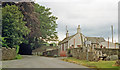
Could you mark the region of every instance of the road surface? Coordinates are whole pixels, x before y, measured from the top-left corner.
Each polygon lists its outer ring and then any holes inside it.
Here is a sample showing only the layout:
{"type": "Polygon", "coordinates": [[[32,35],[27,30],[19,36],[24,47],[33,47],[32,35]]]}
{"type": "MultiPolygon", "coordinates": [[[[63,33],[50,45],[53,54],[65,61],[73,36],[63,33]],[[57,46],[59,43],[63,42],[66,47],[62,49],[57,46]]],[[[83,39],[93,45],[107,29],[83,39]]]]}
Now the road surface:
{"type": "Polygon", "coordinates": [[[66,62],[63,61],[58,58],[43,57],[41,56],[30,56],[26,55],[28,56],[23,56],[23,59],[14,60],[4,61],[2,63],[3,68],[87,68],[87,67],[80,65],[75,64],[66,62]]]}

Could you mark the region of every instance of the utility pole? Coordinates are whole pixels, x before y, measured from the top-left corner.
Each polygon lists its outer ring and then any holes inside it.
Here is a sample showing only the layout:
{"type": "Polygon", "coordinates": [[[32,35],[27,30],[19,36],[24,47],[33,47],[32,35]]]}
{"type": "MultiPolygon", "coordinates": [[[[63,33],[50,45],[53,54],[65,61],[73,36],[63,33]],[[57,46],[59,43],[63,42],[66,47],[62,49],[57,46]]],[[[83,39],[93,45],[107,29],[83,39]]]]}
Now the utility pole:
{"type": "Polygon", "coordinates": [[[116,39],[115,41],[115,50],[116,48],[116,39]]]}
{"type": "Polygon", "coordinates": [[[108,49],[109,47],[109,36],[108,38],[108,49]]]}
{"type": "Polygon", "coordinates": [[[112,44],[113,42],[113,25],[111,25],[112,37],[112,44]]]}
{"type": "Polygon", "coordinates": [[[87,58],[86,56],[87,61],[89,61],[88,58],[88,43],[87,46],[87,58]]]}

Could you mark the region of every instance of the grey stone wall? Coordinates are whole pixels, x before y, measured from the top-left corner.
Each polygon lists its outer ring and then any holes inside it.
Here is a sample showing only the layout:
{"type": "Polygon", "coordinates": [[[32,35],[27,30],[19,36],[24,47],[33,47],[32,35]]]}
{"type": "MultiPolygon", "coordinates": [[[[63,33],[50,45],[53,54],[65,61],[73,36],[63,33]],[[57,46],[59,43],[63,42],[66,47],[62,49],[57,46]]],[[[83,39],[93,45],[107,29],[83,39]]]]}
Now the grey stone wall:
{"type": "Polygon", "coordinates": [[[95,48],[95,51],[101,51],[103,55],[104,54],[105,54],[109,56],[114,55],[118,55],[118,50],[120,49],[114,49],[102,48],[95,48]]]}
{"type": "Polygon", "coordinates": [[[2,47],[2,60],[10,60],[15,59],[16,55],[17,55],[16,52],[15,48],[11,48],[13,49],[9,48],[8,49],[4,47],[2,47]]]}
{"type": "MultiPolygon", "coordinates": [[[[71,48],[73,49],[68,49],[67,55],[70,56],[68,55],[72,55],[72,57],[82,60],[86,60],[87,58],[87,52],[82,49],[84,48],[71,48]]],[[[93,61],[95,57],[94,56],[93,52],[88,52],[88,59],[89,61],[93,61]]]]}
{"type": "Polygon", "coordinates": [[[43,52],[44,57],[45,56],[49,56],[53,57],[54,56],[58,56],[58,49],[56,49],[52,50],[43,52]]]}
{"type": "MultiPolygon", "coordinates": [[[[118,58],[118,50],[120,49],[106,49],[102,48],[104,49],[99,48],[95,48],[94,51],[92,51],[88,52],[88,60],[91,61],[98,61],[100,56],[104,56],[105,55],[107,57],[109,57],[109,60],[117,60],[118,58]]],[[[69,52],[67,52],[67,56],[71,56],[78,59],[82,60],[86,60],[87,58],[87,51],[81,47],[79,48],[74,48],[66,50],[69,52]]]]}
{"type": "Polygon", "coordinates": [[[105,55],[106,55],[107,59],[106,57],[106,60],[117,60],[118,58],[118,53],[119,49],[115,49],[105,48],[95,48],[95,52],[100,53],[98,52],[102,52],[102,56],[105,55]]]}

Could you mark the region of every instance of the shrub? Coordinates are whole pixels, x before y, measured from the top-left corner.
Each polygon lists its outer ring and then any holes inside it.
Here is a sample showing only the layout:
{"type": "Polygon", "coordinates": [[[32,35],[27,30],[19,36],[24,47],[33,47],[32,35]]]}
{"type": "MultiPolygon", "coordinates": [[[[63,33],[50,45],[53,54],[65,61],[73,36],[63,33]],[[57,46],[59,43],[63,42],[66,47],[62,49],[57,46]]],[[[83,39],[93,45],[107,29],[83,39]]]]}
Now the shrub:
{"type": "Polygon", "coordinates": [[[15,58],[16,59],[22,59],[22,57],[19,53],[15,58]]]}

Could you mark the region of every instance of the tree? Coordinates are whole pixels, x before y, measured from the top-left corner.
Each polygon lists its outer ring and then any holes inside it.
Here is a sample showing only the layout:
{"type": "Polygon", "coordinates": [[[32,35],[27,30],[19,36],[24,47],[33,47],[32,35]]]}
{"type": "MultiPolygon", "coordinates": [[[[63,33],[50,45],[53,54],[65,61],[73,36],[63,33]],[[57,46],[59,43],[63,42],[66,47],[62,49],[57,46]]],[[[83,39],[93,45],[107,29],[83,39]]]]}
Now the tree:
{"type": "Polygon", "coordinates": [[[6,42],[4,42],[8,45],[6,46],[12,47],[10,48],[17,46],[15,45],[19,45],[24,41],[24,37],[28,35],[27,34],[31,31],[26,27],[28,26],[25,26],[26,22],[24,21],[23,20],[23,16],[21,12],[22,11],[19,11],[18,7],[15,5],[10,5],[12,6],[6,5],[7,6],[3,7],[2,12],[2,37],[7,37],[5,38],[6,42]]]}
{"type": "Polygon", "coordinates": [[[56,21],[58,18],[52,15],[52,12],[50,12],[50,8],[46,8],[43,6],[38,5],[40,4],[35,4],[34,9],[35,7],[35,11],[37,14],[37,16],[40,21],[40,26],[39,24],[41,33],[41,38],[45,40],[46,41],[53,41],[54,39],[54,41],[58,39],[57,33],[56,30],[57,26],[56,21]]]}

